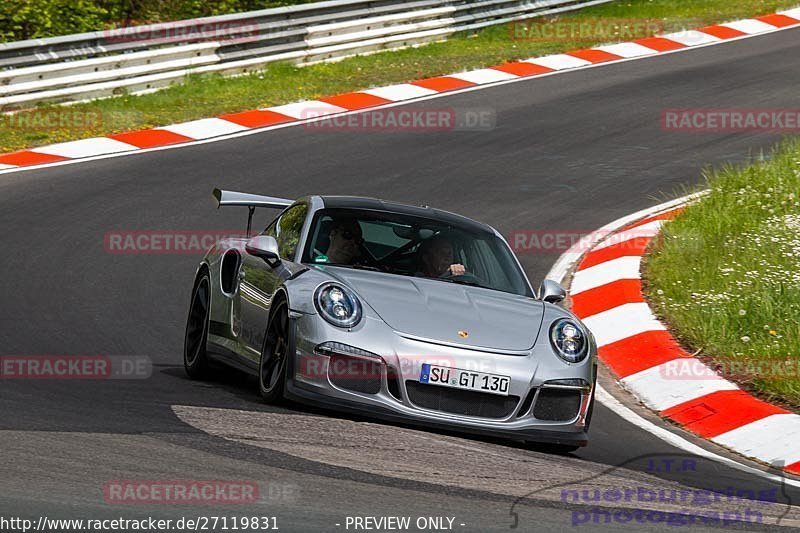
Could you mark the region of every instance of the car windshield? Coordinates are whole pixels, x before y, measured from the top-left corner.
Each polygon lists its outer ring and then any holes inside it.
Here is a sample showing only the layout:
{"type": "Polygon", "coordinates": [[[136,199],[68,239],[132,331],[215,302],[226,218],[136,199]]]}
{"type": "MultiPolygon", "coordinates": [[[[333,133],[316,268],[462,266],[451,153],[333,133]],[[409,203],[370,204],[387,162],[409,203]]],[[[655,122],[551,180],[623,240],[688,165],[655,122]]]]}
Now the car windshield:
{"type": "Polygon", "coordinates": [[[531,297],[531,290],[508,246],[493,232],[468,224],[449,223],[427,218],[383,211],[344,209],[324,209],[315,214],[301,261],[308,264],[327,265],[377,271],[395,275],[419,277],[438,280],[442,282],[469,285],[531,297]]]}

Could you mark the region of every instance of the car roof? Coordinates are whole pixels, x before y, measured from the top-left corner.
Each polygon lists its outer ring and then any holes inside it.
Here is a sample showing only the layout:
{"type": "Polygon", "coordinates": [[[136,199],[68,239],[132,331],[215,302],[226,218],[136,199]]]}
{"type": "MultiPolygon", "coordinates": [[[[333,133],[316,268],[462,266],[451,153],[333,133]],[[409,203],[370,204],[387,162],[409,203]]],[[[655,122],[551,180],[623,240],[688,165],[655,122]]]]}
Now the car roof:
{"type": "Polygon", "coordinates": [[[382,211],[427,218],[445,224],[465,227],[477,231],[494,233],[493,227],[457,214],[425,206],[416,206],[366,197],[346,196],[321,196],[324,208],[339,209],[358,209],[382,211]]]}

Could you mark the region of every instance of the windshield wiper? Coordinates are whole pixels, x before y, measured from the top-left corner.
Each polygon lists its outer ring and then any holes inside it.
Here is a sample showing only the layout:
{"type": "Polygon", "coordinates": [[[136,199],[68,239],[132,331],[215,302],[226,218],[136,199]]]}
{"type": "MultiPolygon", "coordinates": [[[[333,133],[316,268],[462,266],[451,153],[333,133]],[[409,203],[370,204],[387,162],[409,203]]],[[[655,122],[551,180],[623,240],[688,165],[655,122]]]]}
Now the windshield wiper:
{"type": "Polygon", "coordinates": [[[319,266],[331,266],[347,268],[355,269],[360,270],[365,270],[379,272],[384,272],[379,268],[368,265],[349,264],[339,263],[318,263],[319,266]]]}
{"type": "Polygon", "coordinates": [[[457,284],[471,286],[488,289],[492,289],[491,287],[487,287],[473,281],[462,280],[458,280],[451,278],[425,278],[430,279],[452,283],[457,284]]]}
{"type": "Polygon", "coordinates": [[[350,268],[362,270],[365,270],[379,272],[384,272],[383,270],[377,267],[372,266],[368,265],[350,265],[350,268]]]}
{"type": "Polygon", "coordinates": [[[473,286],[481,288],[489,288],[482,285],[476,282],[472,281],[450,279],[446,281],[450,281],[456,284],[460,284],[463,285],[473,286]]]}

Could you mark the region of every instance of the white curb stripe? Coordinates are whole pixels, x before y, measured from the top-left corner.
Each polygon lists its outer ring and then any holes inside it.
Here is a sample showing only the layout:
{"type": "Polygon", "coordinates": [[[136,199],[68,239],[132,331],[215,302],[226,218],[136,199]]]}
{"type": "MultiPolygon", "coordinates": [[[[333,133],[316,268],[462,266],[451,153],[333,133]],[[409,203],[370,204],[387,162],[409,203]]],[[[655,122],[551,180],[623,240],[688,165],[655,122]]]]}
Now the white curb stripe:
{"type": "Polygon", "coordinates": [[[618,416],[633,425],[651,434],[662,441],[668,444],[693,455],[706,458],[735,469],[739,471],[754,475],[760,478],[794,487],[800,487],[800,481],[789,479],[784,475],[777,475],[768,473],[749,465],[741,463],[735,460],[709,451],[687,440],[682,436],[672,432],[667,426],[658,425],[644,418],[623,404],[619,400],[606,390],[598,383],[596,389],[596,400],[608,408],[618,416]]]}
{"type": "Polygon", "coordinates": [[[637,43],[630,42],[628,43],[620,43],[596,47],[593,49],[611,53],[626,58],[643,57],[641,56],[652,55],[659,53],[658,51],[647,47],[637,43]]]}
{"type": "Polygon", "coordinates": [[[622,279],[641,279],[640,268],[641,256],[625,256],[619,258],[604,262],[586,269],[577,271],[574,276],[569,294],[575,295],[613,282],[622,279]]]}
{"type": "Polygon", "coordinates": [[[665,35],[660,35],[659,37],[668,39],[685,45],[691,47],[721,41],[719,38],[706,33],[694,30],[683,31],[665,35]]]}
{"type": "Polygon", "coordinates": [[[793,414],[775,414],[750,423],[720,435],[711,440],[748,456],[755,457],[765,462],[773,464],[783,460],[785,466],[800,461],[800,416],[793,414]]]}
{"type": "Polygon", "coordinates": [[[436,94],[439,92],[433,90],[410,84],[399,84],[390,86],[374,88],[358,92],[369,94],[392,101],[400,101],[436,94]]]}
{"type": "Polygon", "coordinates": [[[449,75],[448,77],[456,78],[465,81],[477,84],[482,84],[508,80],[520,77],[519,76],[490,68],[476,70],[449,75]]]}
{"type": "Polygon", "coordinates": [[[666,329],[655,317],[646,303],[628,303],[582,319],[583,323],[588,327],[594,336],[599,348],[641,333],[652,331],[662,331],[666,329]]]}
{"type": "MultiPolygon", "coordinates": [[[[303,124],[306,120],[297,120],[275,125],[251,128],[233,125],[236,130],[222,128],[226,133],[209,137],[206,131],[192,131],[184,143],[165,143],[146,148],[113,145],[111,149],[98,152],[95,148],[74,149],[77,157],[66,156],[63,161],[19,165],[13,164],[0,164],[0,174],[44,168],[125,156],[148,152],[181,148],[230,139],[303,124]]],[[[549,76],[553,72],[531,76],[519,76],[493,82],[485,82],[458,89],[446,91],[431,90],[412,84],[401,84],[364,90],[359,92],[384,98],[390,102],[371,108],[349,111],[345,113],[360,113],[379,108],[387,108],[402,104],[411,99],[425,100],[456,95],[484,88],[549,76]]],[[[620,60],[594,63],[566,54],[556,54],[540,58],[531,58],[522,61],[560,71],[576,68],[583,69],[639,59],[653,54],[644,52],[650,48],[634,43],[618,43],[594,48],[620,56],[620,60]]],[[[731,39],[721,39],[695,31],[686,31],[664,36],[680,42],[686,41],[687,47],[676,50],[665,51],[653,50],[658,55],[689,51],[698,46],[730,42],[758,36],[760,34],[747,34],[731,39]]],[[[562,269],[572,261],[576,260],[583,254],[570,252],[567,257],[562,256],[556,265],[562,269]]],[[[792,18],[800,25],[800,7],[778,12],[777,14],[792,18]]],[[[72,150],[73,148],[58,145],[32,149],[38,152],[47,153],[51,150],[72,150]]],[[[181,133],[181,124],[156,128],[181,133]]],[[[775,27],[773,31],[797,28],[793,25],[785,28],[775,27]]],[[[756,29],[751,22],[749,28],[756,29]]],[[[496,71],[497,66],[488,68],[496,71]]]]}
{"type": "MultiPolygon", "coordinates": [[[[718,390],[737,390],[735,385],[722,379],[711,369],[695,358],[677,358],[625,378],[621,383],[630,389],[634,397],[645,400],[651,408],[664,409],[718,390]],[[681,376],[695,376],[703,379],[686,379],[686,390],[678,390],[675,385],[681,381],[673,379],[664,380],[659,377],[674,378],[676,373],[681,376]],[[691,383],[701,383],[700,387],[691,383]]],[[[751,473],[763,478],[800,488],[800,482],[767,473],[705,450],[663,427],[646,420],[622,404],[597,383],[597,400],[619,416],[671,445],[693,454],[709,458],[742,471],[751,473]]],[[[766,418],[754,423],[753,429],[742,431],[746,426],[711,439],[746,455],[759,457],[750,448],[764,449],[763,443],[777,433],[791,435],[785,442],[795,450],[799,448],[795,443],[800,442],[800,434],[794,429],[797,422],[788,419],[772,422],[766,418]],[[781,426],[777,428],[773,424],[781,426]]],[[[706,195],[707,190],[634,213],[610,223],[593,233],[586,243],[598,242],[612,232],[638,220],[667,212],[706,195]]],[[[563,283],[569,272],[582,256],[587,244],[583,242],[576,244],[559,258],[546,277],[563,283]]],[[[778,445],[777,452],[762,454],[761,460],[770,461],[769,456],[776,457],[780,454],[785,466],[798,462],[799,457],[782,455],[784,446],[778,445]]],[[[601,313],[583,320],[587,324],[605,314],[601,313]]],[[[606,312],[607,317],[614,313],[606,312]]]]}
{"type": "Polygon", "coordinates": [[[139,149],[138,147],[116,140],[104,137],[92,138],[55,144],[31,149],[34,152],[64,157],[73,159],[93,156],[103,154],[124,152],[139,149]]]}
{"type": "Polygon", "coordinates": [[[624,231],[615,234],[606,239],[591,250],[596,251],[602,249],[634,239],[639,238],[651,238],[657,235],[663,225],[664,221],[658,220],[624,231]]]}
{"type": "Polygon", "coordinates": [[[565,54],[556,54],[554,55],[526,59],[524,62],[535,64],[555,70],[562,70],[586,66],[593,64],[589,61],[565,54]]]}
{"type": "Polygon", "coordinates": [[[562,254],[545,277],[562,283],[570,270],[574,267],[576,262],[583,256],[585,251],[618,229],[642,219],[664,213],[682,206],[693,200],[698,199],[706,195],[708,191],[703,191],[663,203],[653,207],[642,210],[609,223],[572,245],[568,251],[562,254]]]}
{"type": "Polygon", "coordinates": [[[719,25],[730,28],[751,35],[774,30],[776,27],[765,22],[753,19],[747,19],[721,24],[719,25]]]}
{"type": "Polygon", "coordinates": [[[346,109],[326,102],[311,100],[313,101],[305,101],[267,108],[266,111],[271,111],[294,118],[303,120],[338,113],[342,113],[347,111],[346,109]]]}
{"type": "MultiPolygon", "coordinates": [[[[675,365],[674,361],[670,361],[639,372],[620,380],[624,387],[630,390],[647,406],[657,411],[661,411],[696,399],[714,392],[739,389],[736,385],[719,377],[710,377],[713,372],[709,369],[702,373],[702,379],[694,379],[683,376],[675,377],[670,377],[670,371],[675,365]]],[[[689,368],[696,366],[696,362],[689,361],[689,368]]]]}
{"type": "Polygon", "coordinates": [[[217,118],[209,118],[161,127],[156,129],[168,131],[194,139],[204,139],[246,130],[249,128],[228,121],[217,118]]]}

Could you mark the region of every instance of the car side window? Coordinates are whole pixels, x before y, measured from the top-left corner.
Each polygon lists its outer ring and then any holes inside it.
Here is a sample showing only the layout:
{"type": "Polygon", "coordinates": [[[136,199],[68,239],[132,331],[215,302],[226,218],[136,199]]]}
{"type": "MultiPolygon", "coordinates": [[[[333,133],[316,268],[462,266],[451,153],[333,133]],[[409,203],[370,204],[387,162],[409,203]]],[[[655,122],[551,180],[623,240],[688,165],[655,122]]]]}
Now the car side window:
{"type": "Polygon", "coordinates": [[[279,219],[277,218],[272,222],[271,222],[267,228],[262,232],[262,235],[269,236],[276,238],[276,231],[277,223],[279,219]]]}
{"type": "Polygon", "coordinates": [[[265,232],[266,235],[270,235],[276,238],[281,258],[287,259],[293,262],[299,241],[302,228],[304,222],[308,211],[308,206],[304,204],[299,204],[292,207],[281,215],[275,222],[269,226],[265,232]]]}

